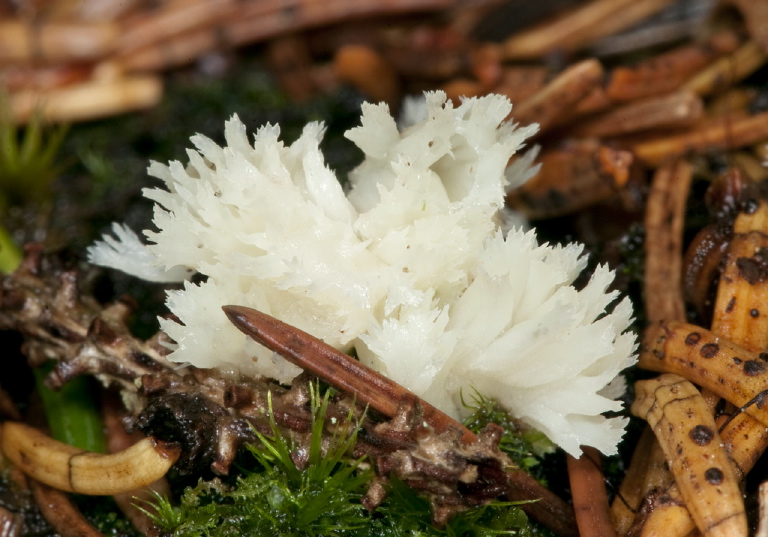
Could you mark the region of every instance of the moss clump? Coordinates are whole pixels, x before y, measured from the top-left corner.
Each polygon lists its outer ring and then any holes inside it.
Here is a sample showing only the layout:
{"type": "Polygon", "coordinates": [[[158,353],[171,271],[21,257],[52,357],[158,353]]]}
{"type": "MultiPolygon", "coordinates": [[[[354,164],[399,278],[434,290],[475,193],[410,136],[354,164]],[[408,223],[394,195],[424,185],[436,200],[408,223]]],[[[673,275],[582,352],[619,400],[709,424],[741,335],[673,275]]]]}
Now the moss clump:
{"type": "Polygon", "coordinates": [[[185,490],[177,506],[160,496],[146,510],[162,530],[176,537],[262,535],[278,537],[420,537],[443,536],[489,537],[495,535],[535,535],[524,513],[515,503],[496,502],[457,514],[444,529],[433,526],[430,504],[401,482],[389,482],[387,500],[372,514],[362,505],[361,500],[374,476],[372,471],[363,459],[350,459],[348,455],[356,440],[357,426],[350,414],[346,422],[338,425],[328,447],[322,448],[329,394],[321,398],[313,386],[312,408],[313,422],[307,465],[300,469],[294,462],[296,446],[272,424],[272,436],[259,435],[261,445],[249,447],[254,462],[232,486],[219,480],[203,481],[185,490]]]}

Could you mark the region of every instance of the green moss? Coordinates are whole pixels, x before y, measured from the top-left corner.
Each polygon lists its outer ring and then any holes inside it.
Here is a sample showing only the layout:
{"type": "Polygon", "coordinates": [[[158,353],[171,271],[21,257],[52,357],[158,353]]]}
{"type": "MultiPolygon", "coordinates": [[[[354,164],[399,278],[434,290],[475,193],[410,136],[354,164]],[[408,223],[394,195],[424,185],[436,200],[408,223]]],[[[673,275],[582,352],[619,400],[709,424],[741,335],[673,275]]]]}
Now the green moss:
{"type": "Polygon", "coordinates": [[[540,464],[544,456],[554,453],[556,446],[542,433],[536,430],[522,427],[514,422],[510,415],[494,401],[475,393],[468,402],[462,397],[463,404],[468,408],[472,409],[472,414],[464,421],[464,425],[477,434],[489,424],[495,424],[503,428],[503,432],[499,446],[517,466],[531,474],[544,484],[546,484],[546,480],[540,464]]]}
{"type": "Polygon", "coordinates": [[[357,427],[351,415],[344,423],[338,424],[327,448],[323,450],[325,417],[329,399],[328,391],[323,399],[316,395],[318,387],[313,387],[312,407],[313,425],[306,466],[299,468],[294,461],[297,446],[272,423],[273,435],[259,435],[260,445],[250,447],[253,463],[232,487],[219,480],[203,481],[185,490],[178,504],[174,505],[159,496],[148,511],[163,530],[177,537],[256,535],[270,535],[276,537],[332,536],[359,537],[420,537],[443,536],[489,537],[495,535],[533,535],[526,516],[516,504],[505,502],[495,502],[457,514],[444,529],[433,526],[430,504],[396,479],[390,483],[386,500],[373,514],[362,505],[361,500],[374,476],[372,471],[363,459],[350,459],[349,454],[356,438],[357,427]]]}

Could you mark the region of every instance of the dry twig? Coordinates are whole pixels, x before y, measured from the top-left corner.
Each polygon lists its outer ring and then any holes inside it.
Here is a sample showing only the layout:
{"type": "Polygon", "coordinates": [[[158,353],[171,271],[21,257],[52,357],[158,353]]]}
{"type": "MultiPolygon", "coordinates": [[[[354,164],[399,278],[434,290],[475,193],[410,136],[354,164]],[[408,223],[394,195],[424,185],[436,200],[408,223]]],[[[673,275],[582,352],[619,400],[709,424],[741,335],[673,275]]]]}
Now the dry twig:
{"type": "Polygon", "coordinates": [[[705,401],[694,385],[677,375],[666,374],[651,380],[636,382],[636,398],[632,406],[632,413],[647,420],[653,429],[666,457],[685,504],[703,535],[707,536],[734,537],[747,535],[747,521],[737,475],[719,437],[716,424],[705,401]]]}
{"type": "Polygon", "coordinates": [[[604,476],[602,471],[600,454],[596,449],[589,447],[583,447],[581,456],[577,459],[570,455],[567,456],[567,465],[575,513],[580,535],[587,535],[597,537],[615,537],[616,533],[613,526],[613,521],[608,502],[604,476]]]}
{"type": "Polygon", "coordinates": [[[87,521],[65,493],[29,479],[29,485],[44,517],[61,537],[104,537],[101,533],[87,521]]]}
{"type": "Polygon", "coordinates": [[[678,161],[658,169],[655,173],[647,205],[645,220],[646,233],[645,296],[645,310],[650,322],[661,320],[685,320],[685,313],[681,283],[683,226],[686,203],[692,177],[692,166],[684,161],[678,161]]]}

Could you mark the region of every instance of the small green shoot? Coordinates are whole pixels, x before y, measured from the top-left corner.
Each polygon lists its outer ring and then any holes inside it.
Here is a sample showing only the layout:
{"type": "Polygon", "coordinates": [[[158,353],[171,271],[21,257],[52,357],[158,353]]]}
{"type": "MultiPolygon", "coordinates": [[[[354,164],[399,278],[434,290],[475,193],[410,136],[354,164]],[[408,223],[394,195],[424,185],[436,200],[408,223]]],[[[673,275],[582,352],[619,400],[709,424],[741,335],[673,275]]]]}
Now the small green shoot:
{"type": "MultiPolygon", "coordinates": [[[[44,123],[42,116],[39,112],[33,115],[25,128],[21,129],[13,121],[7,96],[0,91],[0,217],[3,217],[10,206],[29,201],[40,203],[47,201],[52,197],[51,184],[64,167],[56,162],[56,156],[68,130],[66,126],[48,128],[44,123]]],[[[21,250],[5,227],[5,223],[0,220],[0,273],[9,273],[16,269],[22,258],[21,250]]]]}
{"type": "Polygon", "coordinates": [[[64,125],[53,127],[45,125],[41,113],[35,113],[23,129],[17,126],[12,120],[7,99],[0,96],[0,208],[4,209],[11,204],[16,204],[26,200],[41,201],[48,199],[51,195],[51,183],[62,171],[63,165],[56,162],[57,154],[69,128],[64,125]]]}

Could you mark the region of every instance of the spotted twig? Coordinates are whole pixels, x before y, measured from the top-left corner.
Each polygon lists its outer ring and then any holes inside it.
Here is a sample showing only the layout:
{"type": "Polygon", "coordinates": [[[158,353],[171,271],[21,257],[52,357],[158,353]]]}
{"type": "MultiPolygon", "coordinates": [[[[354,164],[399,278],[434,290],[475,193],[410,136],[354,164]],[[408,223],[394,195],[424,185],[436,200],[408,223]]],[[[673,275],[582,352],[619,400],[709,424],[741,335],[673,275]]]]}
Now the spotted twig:
{"type": "Polygon", "coordinates": [[[678,375],[666,374],[654,379],[636,383],[636,399],[631,409],[634,414],[647,420],[653,429],[666,456],[679,487],[680,493],[697,526],[703,535],[729,537],[746,536],[748,532],[746,516],[739,486],[738,475],[722,445],[714,420],[705,401],[694,385],[678,375]]]}

